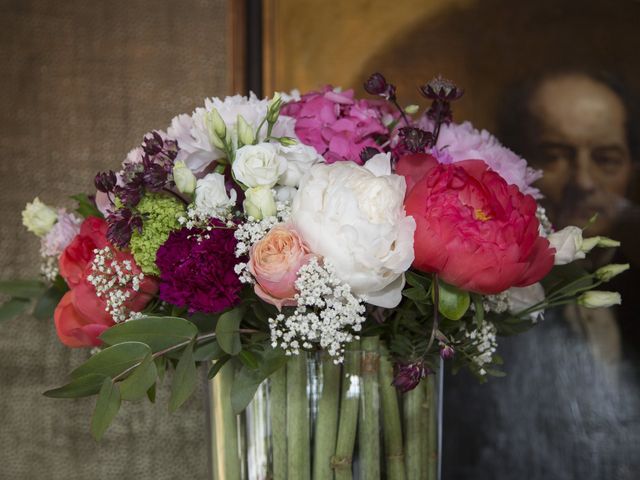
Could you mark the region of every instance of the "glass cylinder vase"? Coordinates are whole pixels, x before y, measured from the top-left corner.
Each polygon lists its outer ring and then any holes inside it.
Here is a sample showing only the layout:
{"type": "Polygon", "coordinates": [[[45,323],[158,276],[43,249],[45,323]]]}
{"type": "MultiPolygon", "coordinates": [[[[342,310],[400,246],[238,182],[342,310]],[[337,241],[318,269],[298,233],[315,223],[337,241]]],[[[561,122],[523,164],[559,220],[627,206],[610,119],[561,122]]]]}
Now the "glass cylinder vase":
{"type": "Polygon", "coordinates": [[[359,344],[347,350],[342,364],[336,364],[327,354],[303,354],[289,358],[286,365],[261,384],[245,411],[239,415],[234,414],[231,405],[231,393],[235,371],[231,362],[224,365],[210,384],[212,478],[216,480],[341,480],[345,479],[362,480],[437,480],[440,476],[439,446],[440,442],[439,383],[437,375],[427,375],[414,390],[401,394],[393,385],[393,365],[385,347],[375,337],[365,337],[359,344]]]}

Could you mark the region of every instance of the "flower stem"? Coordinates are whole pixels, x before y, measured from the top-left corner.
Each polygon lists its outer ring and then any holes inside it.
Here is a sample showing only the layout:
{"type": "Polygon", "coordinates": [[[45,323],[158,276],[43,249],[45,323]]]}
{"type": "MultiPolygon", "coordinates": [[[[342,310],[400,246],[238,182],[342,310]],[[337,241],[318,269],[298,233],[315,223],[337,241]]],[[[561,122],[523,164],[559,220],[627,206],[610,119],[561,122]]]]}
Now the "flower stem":
{"type": "Polygon", "coordinates": [[[315,425],[313,475],[313,480],[333,480],[333,470],[331,464],[331,460],[336,447],[339,407],[341,366],[335,364],[329,355],[324,354],[321,361],[322,375],[322,388],[315,425]]]}
{"type": "Polygon", "coordinates": [[[386,468],[388,480],[406,480],[401,420],[396,388],[392,385],[393,377],[393,367],[389,358],[389,354],[384,345],[381,350],[379,373],[379,384],[382,408],[382,418],[384,441],[384,447],[386,458],[386,468]]]}
{"type": "Polygon", "coordinates": [[[359,429],[359,450],[361,461],[361,469],[363,477],[367,479],[375,480],[380,478],[380,435],[379,428],[380,424],[379,413],[380,402],[378,389],[379,353],[379,337],[375,336],[363,337],[361,343],[362,350],[361,367],[362,384],[359,429]]]}
{"type": "Polygon", "coordinates": [[[272,374],[270,378],[270,405],[272,436],[273,456],[273,480],[287,480],[287,452],[286,389],[286,365],[272,374]]]}
{"type": "Polygon", "coordinates": [[[424,446],[426,442],[426,436],[427,432],[424,429],[423,417],[424,413],[423,409],[425,401],[425,391],[422,382],[417,387],[409,391],[404,394],[405,445],[405,460],[407,477],[412,480],[417,480],[422,479],[425,472],[423,468],[425,456],[424,446]]]}
{"type": "Polygon", "coordinates": [[[307,391],[307,356],[305,352],[288,359],[286,372],[287,390],[287,468],[288,478],[306,480],[310,479],[310,450],[309,413],[307,391]]]}
{"type": "Polygon", "coordinates": [[[424,417],[427,423],[426,448],[423,454],[426,459],[426,476],[427,480],[437,480],[438,448],[438,421],[436,379],[436,374],[430,374],[422,382],[426,391],[425,406],[426,410],[424,417]]]}
{"type": "Polygon", "coordinates": [[[332,465],[335,471],[335,480],[352,480],[352,460],[356,437],[359,401],[360,389],[360,366],[359,341],[354,341],[345,353],[342,383],[339,424],[335,455],[332,459],[332,465]]]}
{"type": "Polygon", "coordinates": [[[214,465],[214,474],[216,479],[233,480],[241,480],[240,459],[238,448],[238,441],[237,418],[232,411],[231,400],[231,389],[234,376],[234,367],[231,362],[227,362],[210,383],[212,398],[213,424],[216,450],[216,465],[214,465]]]}

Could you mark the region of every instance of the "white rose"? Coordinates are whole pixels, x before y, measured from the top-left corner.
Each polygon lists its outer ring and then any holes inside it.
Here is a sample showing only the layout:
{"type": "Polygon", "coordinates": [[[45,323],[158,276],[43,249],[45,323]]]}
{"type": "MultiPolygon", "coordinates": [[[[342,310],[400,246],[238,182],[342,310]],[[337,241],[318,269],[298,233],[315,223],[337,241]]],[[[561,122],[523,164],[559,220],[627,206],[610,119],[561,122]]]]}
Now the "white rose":
{"type": "Polygon", "coordinates": [[[574,261],[575,260],[585,258],[585,253],[582,249],[583,240],[581,228],[573,226],[568,226],[559,231],[552,233],[547,237],[552,247],[556,249],[554,263],[557,265],[563,265],[574,261]]]}
{"type": "Polygon", "coordinates": [[[308,172],[312,165],[324,162],[323,157],[319,155],[313,147],[299,143],[292,146],[278,146],[279,153],[287,160],[287,169],[279,179],[277,184],[294,188],[298,186],[302,177],[308,172]]]}
{"type": "MultiPolygon", "coordinates": [[[[545,293],[541,283],[536,283],[526,287],[513,287],[507,290],[507,300],[509,312],[513,314],[517,314],[545,300],[545,293]]],[[[542,317],[545,310],[541,309],[530,313],[529,316],[532,321],[536,321],[538,317],[542,317]]]]}
{"type": "Polygon", "coordinates": [[[31,203],[27,203],[22,213],[23,225],[30,231],[40,237],[44,236],[52,229],[58,218],[57,212],[52,208],[41,202],[37,196],[31,203]]]}
{"type": "Polygon", "coordinates": [[[280,177],[287,169],[287,160],[279,154],[277,149],[274,145],[266,143],[262,143],[255,145],[247,145],[242,147],[236,151],[236,155],[232,167],[233,173],[236,179],[248,187],[252,187],[265,186],[270,188],[274,186],[280,177]]]}
{"type": "Polygon", "coordinates": [[[258,220],[268,217],[275,216],[277,211],[273,193],[269,187],[257,187],[248,189],[245,193],[245,200],[243,204],[244,210],[247,216],[251,216],[258,220]]]}
{"type": "Polygon", "coordinates": [[[235,205],[237,197],[236,191],[232,189],[228,195],[225,185],[225,180],[224,176],[218,173],[211,173],[201,179],[197,180],[195,192],[195,203],[196,209],[200,215],[217,217],[219,216],[235,205]]]}
{"type": "Polygon", "coordinates": [[[399,304],[404,283],[404,273],[414,260],[413,239],[416,221],[405,214],[403,203],[406,187],[404,178],[391,173],[389,155],[375,155],[364,167],[351,162],[314,165],[302,180],[298,192],[293,201],[291,221],[309,246],[312,252],[322,256],[333,265],[339,278],[351,287],[353,293],[367,296],[368,303],[391,309],[399,304]]]}

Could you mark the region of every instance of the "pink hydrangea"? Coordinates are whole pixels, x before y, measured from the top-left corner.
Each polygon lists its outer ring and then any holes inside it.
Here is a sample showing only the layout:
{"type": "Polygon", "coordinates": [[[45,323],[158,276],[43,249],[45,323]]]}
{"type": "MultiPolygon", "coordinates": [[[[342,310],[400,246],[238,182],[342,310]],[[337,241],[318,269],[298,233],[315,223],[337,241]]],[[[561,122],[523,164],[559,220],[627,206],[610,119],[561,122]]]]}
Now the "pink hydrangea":
{"type": "Polygon", "coordinates": [[[389,114],[381,103],[355,99],[353,89],[342,92],[336,91],[330,85],[317,92],[311,92],[303,95],[299,101],[289,103],[282,108],[282,114],[296,118],[295,133],[303,143],[313,146],[325,159],[328,164],[338,161],[351,161],[361,164],[360,153],[366,147],[378,147],[376,138],[388,136],[388,131],[383,122],[383,118],[389,114]]]}
{"type": "MultiPolygon", "coordinates": [[[[530,168],[525,160],[501,144],[492,134],[485,130],[480,131],[474,128],[470,121],[459,124],[452,123],[441,127],[436,147],[431,153],[441,163],[447,164],[472,159],[483,160],[488,166],[502,177],[509,184],[516,185],[522,193],[531,195],[535,198],[541,198],[540,191],[531,184],[542,176],[542,172],[530,168]]],[[[423,117],[419,123],[420,128],[430,131],[434,129],[431,121],[423,117]]]]}
{"type": "Polygon", "coordinates": [[[79,232],[80,230],[81,219],[61,208],[58,212],[58,219],[56,223],[49,232],[41,241],[41,256],[59,256],[79,232]]]}

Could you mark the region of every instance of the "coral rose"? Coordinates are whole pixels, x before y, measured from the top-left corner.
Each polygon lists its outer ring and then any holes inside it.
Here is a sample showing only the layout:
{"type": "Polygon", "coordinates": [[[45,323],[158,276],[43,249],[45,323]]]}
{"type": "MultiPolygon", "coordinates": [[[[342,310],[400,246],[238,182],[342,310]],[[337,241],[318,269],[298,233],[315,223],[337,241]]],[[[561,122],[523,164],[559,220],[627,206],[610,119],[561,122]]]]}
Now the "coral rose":
{"type": "Polygon", "coordinates": [[[70,347],[100,346],[102,342],[97,338],[105,330],[114,324],[110,315],[105,311],[104,304],[95,294],[81,302],[84,308],[80,310],[76,305],[79,289],[72,289],[64,295],[54,312],[54,319],[57,333],[61,342],[70,347]]]}
{"type": "Polygon", "coordinates": [[[424,154],[415,154],[403,157],[398,161],[397,172],[405,176],[410,189],[405,200],[406,213],[414,217],[417,224],[414,243],[415,255],[414,267],[421,271],[437,273],[442,280],[465,290],[485,294],[496,294],[514,286],[521,287],[533,284],[543,278],[554,265],[554,252],[548,241],[539,235],[539,223],[536,217],[536,203],[532,196],[522,194],[516,185],[510,185],[481,160],[468,160],[446,165],[440,164],[431,156],[424,154]]]}
{"type": "Polygon", "coordinates": [[[279,310],[284,306],[293,306],[297,304],[294,298],[296,292],[295,283],[297,279],[298,270],[310,260],[313,256],[297,232],[286,225],[277,225],[272,229],[259,241],[254,244],[250,252],[249,270],[256,280],[255,293],[266,302],[275,305],[279,310]]]}
{"type": "Polygon", "coordinates": [[[60,273],[68,285],[72,288],[80,284],[83,280],[85,276],[85,271],[87,267],[91,262],[94,256],[94,250],[104,248],[108,243],[106,236],[107,228],[107,223],[102,219],[95,217],[87,217],[82,224],[79,233],[64,250],[59,260],[60,273]]]}

